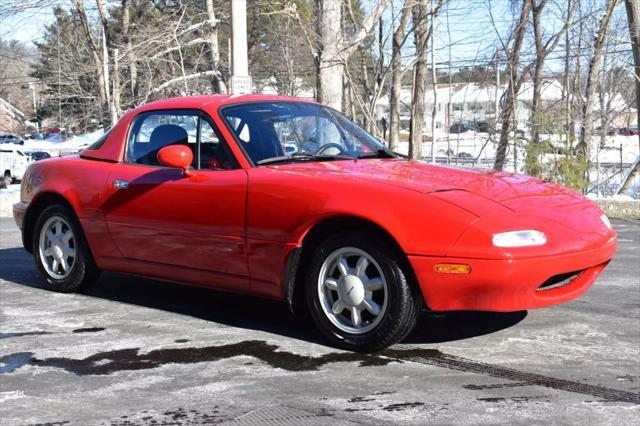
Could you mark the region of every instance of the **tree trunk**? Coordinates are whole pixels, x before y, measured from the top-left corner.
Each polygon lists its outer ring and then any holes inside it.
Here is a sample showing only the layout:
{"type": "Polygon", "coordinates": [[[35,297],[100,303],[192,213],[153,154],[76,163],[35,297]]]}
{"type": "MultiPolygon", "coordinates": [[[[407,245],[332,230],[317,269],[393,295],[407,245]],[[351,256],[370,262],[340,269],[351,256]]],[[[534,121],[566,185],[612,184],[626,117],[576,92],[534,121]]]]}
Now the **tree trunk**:
{"type": "MultiPolygon", "coordinates": [[[[527,174],[540,177],[541,169],[539,157],[540,153],[536,147],[540,145],[540,134],[542,121],[546,119],[542,114],[541,96],[543,67],[547,56],[554,51],[559,42],[562,35],[566,34],[574,15],[575,9],[575,4],[572,0],[568,0],[568,7],[563,27],[543,43],[541,26],[542,12],[548,0],[541,0],[537,5],[534,0],[532,7],[534,38],[536,55],[534,63],[533,88],[531,115],[531,146],[527,153],[526,168],[527,174]]],[[[567,56],[565,64],[565,73],[568,73],[568,58],[567,56]]],[[[564,99],[565,86],[563,83],[563,101],[564,99]]],[[[564,50],[568,54],[568,45],[564,50]]],[[[565,80],[568,78],[565,74],[565,80]]]]}
{"type": "Polygon", "coordinates": [[[422,149],[425,106],[425,98],[427,83],[427,75],[426,50],[428,40],[427,31],[427,0],[417,0],[412,7],[412,17],[414,24],[414,33],[417,59],[414,68],[413,88],[411,118],[411,126],[409,146],[409,157],[412,159],[422,159],[422,149]]]}
{"type": "Polygon", "coordinates": [[[122,31],[125,45],[129,74],[131,95],[133,100],[137,99],[138,95],[138,74],[136,57],[133,51],[131,36],[130,12],[129,9],[129,0],[122,0],[121,4],[122,10],[122,31]]]}
{"type": "MultiPolygon", "coordinates": [[[[640,0],[625,0],[626,11],[631,42],[634,61],[635,79],[635,93],[637,117],[637,126],[640,130],[640,0]]],[[[640,144],[640,134],[639,137],[639,146],[640,144]]]]}
{"type": "Polygon", "coordinates": [[[411,11],[411,4],[413,0],[405,0],[403,4],[400,20],[393,35],[391,68],[392,66],[392,78],[390,98],[390,117],[389,132],[390,150],[397,150],[400,140],[400,116],[399,112],[400,108],[400,101],[402,81],[401,49],[405,39],[405,31],[411,11]]]}
{"type": "Polygon", "coordinates": [[[112,88],[113,92],[112,94],[113,104],[113,108],[116,114],[116,118],[122,115],[121,101],[120,86],[119,58],[119,49],[115,47],[113,55],[114,62],[113,67],[113,83],[112,88]]]}
{"type": "Polygon", "coordinates": [[[348,59],[357,48],[359,44],[370,32],[391,0],[379,0],[356,33],[346,40],[341,30],[342,16],[342,6],[343,0],[316,0],[317,24],[317,31],[319,44],[317,68],[317,93],[318,101],[337,110],[342,109],[342,102],[344,73],[344,68],[348,59]]]}
{"type": "Polygon", "coordinates": [[[343,67],[344,65],[340,53],[341,38],[342,4],[342,0],[318,0],[318,31],[320,42],[318,81],[319,79],[318,94],[319,102],[337,110],[342,110],[342,93],[344,73],[343,67]]]}
{"type": "Polygon", "coordinates": [[[531,0],[523,0],[523,3],[517,27],[516,26],[514,37],[514,43],[508,58],[509,83],[503,99],[503,105],[501,117],[502,122],[499,141],[494,165],[494,169],[499,170],[503,170],[504,165],[506,158],[506,153],[509,142],[509,134],[511,130],[512,121],[516,102],[519,83],[518,72],[517,68],[519,64],[520,54],[526,30],[526,25],[531,8],[531,0]]]}
{"type": "MultiPolygon", "coordinates": [[[[531,116],[531,143],[539,146],[540,140],[540,110],[542,73],[545,57],[545,51],[542,38],[541,21],[541,14],[546,4],[546,0],[542,0],[539,4],[532,7],[533,24],[535,47],[536,54],[534,67],[532,105],[531,116]]],[[[538,175],[537,170],[529,170],[534,175],[538,175]]]]}
{"type": "Polygon", "coordinates": [[[99,14],[101,23],[102,35],[102,50],[103,82],[107,105],[109,113],[111,127],[116,124],[118,118],[118,114],[110,92],[111,82],[109,71],[109,66],[110,62],[109,51],[110,45],[108,27],[108,20],[105,7],[104,0],[96,0],[96,4],[99,14]]]}
{"type": "Polygon", "coordinates": [[[216,93],[227,93],[227,88],[220,71],[220,58],[218,36],[218,21],[215,15],[212,0],[206,0],[207,17],[209,25],[209,32],[208,41],[211,57],[211,69],[216,72],[213,78],[213,82],[216,93]]]}
{"type": "Polygon", "coordinates": [[[565,32],[564,61],[564,65],[562,97],[562,104],[565,109],[565,130],[567,137],[567,142],[569,142],[571,135],[570,131],[571,121],[571,113],[572,93],[569,74],[570,70],[570,44],[569,31],[565,32]]]}
{"type": "Polygon", "coordinates": [[[105,80],[103,59],[101,49],[93,38],[84,6],[84,0],[74,0],[74,1],[83,32],[85,36],[86,40],[89,45],[94,62],[93,64],[98,82],[98,90],[101,106],[101,122],[105,111],[108,111],[108,81],[105,80]]]}
{"type": "Polygon", "coordinates": [[[436,11],[434,3],[434,0],[431,0],[430,7],[431,16],[430,31],[429,29],[431,44],[431,48],[430,52],[432,79],[433,87],[433,104],[431,114],[431,137],[432,139],[430,155],[430,162],[435,163],[436,126],[437,108],[438,99],[437,96],[437,67],[435,59],[435,27],[436,11]]]}
{"type": "Polygon", "coordinates": [[[595,93],[596,80],[599,69],[602,52],[612,14],[618,0],[607,0],[603,14],[596,34],[594,40],[593,53],[589,62],[582,115],[582,123],[580,137],[579,149],[581,154],[587,162],[589,159],[589,153],[591,144],[593,125],[593,100],[595,93]]]}

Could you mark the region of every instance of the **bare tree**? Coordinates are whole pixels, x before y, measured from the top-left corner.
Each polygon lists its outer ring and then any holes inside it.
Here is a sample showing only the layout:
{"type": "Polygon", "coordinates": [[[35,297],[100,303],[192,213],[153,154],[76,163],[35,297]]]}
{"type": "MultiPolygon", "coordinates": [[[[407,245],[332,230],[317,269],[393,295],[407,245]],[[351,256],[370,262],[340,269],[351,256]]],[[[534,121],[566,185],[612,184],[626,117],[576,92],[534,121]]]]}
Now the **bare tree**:
{"type": "Polygon", "coordinates": [[[514,30],[513,40],[513,45],[508,55],[507,62],[507,67],[509,75],[509,80],[506,92],[503,97],[501,116],[501,131],[495,158],[494,169],[499,170],[503,169],[506,158],[506,154],[509,141],[509,134],[511,130],[520,82],[518,68],[520,61],[520,54],[526,31],[526,26],[532,5],[532,0],[523,0],[517,25],[514,30]]]}
{"type": "Polygon", "coordinates": [[[103,110],[108,110],[109,83],[104,72],[105,67],[103,53],[101,47],[99,47],[91,31],[91,29],[84,5],[84,0],[73,0],[75,5],[79,20],[87,42],[90,48],[94,62],[95,73],[98,80],[99,97],[103,110]]]}
{"type": "MultiPolygon", "coordinates": [[[[640,128],[640,1],[636,0],[625,0],[627,19],[632,47],[634,62],[635,99],[636,107],[637,126],[640,128]]],[[[618,189],[618,193],[626,191],[640,171],[640,162],[636,160],[635,167],[626,175],[626,179],[624,179],[618,189]]],[[[639,146],[640,144],[640,134],[639,137],[639,146]]]]}
{"type": "MultiPolygon", "coordinates": [[[[548,55],[555,50],[562,36],[567,30],[574,18],[576,1],[568,0],[568,10],[561,29],[544,41],[542,32],[541,23],[544,9],[547,4],[547,0],[541,0],[536,5],[536,0],[532,0],[532,15],[535,50],[535,58],[533,64],[533,88],[531,114],[531,139],[530,143],[534,145],[540,145],[540,126],[543,119],[541,116],[541,101],[542,77],[545,61],[548,55]]],[[[527,157],[527,173],[535,176],[539,176],[540,170],[538,159],[536,154],[536,150],[529,150],[527,157]]]]}
{"type": "Polygon", "coordinates": [[[600,65],[603,48],[613,11],[619,0],[607,0],[602,15],[597,32],[594,38],[593,51],[588,68],[587,76],[582,114],[582,122],[580,136],[579,149],[584,159],[589,159],[589,151],[591,144],[593,124],[593,103],[596,87],[596,80],[600,65]]]}
{"type": "Polygon", "coordinates": [[[126,56],[128,64],[127,64],[129,72],[131,98],[135,100],[138,96],[138,77],[137,60],[133,49],[131,35],[130,8],[130,0],[121,0],[122,18],[122,34],[125,45],[126,56]]]}
{"type": "Polygon", "coordinates": [[[544,42],[541,26],[542,14],[548,0],[541,0],[537,5],[534,0],[532,11],[533,26],[535,46],[535,55],[533,81],[532,116],[533,120],[532,135],[532,143],[539,143],[539,127],[536,123],[535,119],[540,110],[541,96],[542,75],[545,61],[548,55],[555,50],[562,36],[566,32],[574,17],[576,1],[568,0],[568,11],[564,19],[563,27],[544,42]]]}
{"type": "Polygon", "coordinates": [[[357,48],[359,43],[369,34],[391,0],[378,0],[370,13],[364,20],[360,28],[349,37],[345,36],[341,30],[342,14],[342,0],[316,0],[317,16],[318,51],[317,56],[317,94],[319,102],[339,110],[343,107],[343,91],[344,69],[345,63],[357,48]]]}
{"type": "MultiPolygon", "coordinates": [[[[635,93],[636,104],[637,117],[637,125],[640,129],[640,0],[625,0],[626,11],[634,61],[635,93]]],[[[640,145],[640,134],[639,137],[638,135],[640,145]]]]}
{"type": "Polygon", "coordinates": [[[427,0],[416,0],[412,7],[412,17],[414,24],[414,32],[416,52],[416,60],[414,68],[411,119],[409,150],[409,157],[413,159],[422,159],[422,154],[423,133],[425,110],[425,97],[427,85],[427,70],[426,51],[428,40],[428,31],[427,27],[428,7],[427,0]]]}
{"type": "Polygon", "coordinates": [[[219,21],[216,17],[213,5],[213,0],[206,0],[206,6],[209,30],[208,42],[211,55],[211,67],[214,72],[214,83],[217,93],[226,93],[227,89],[221,73],[220,72],[220,55],[218,39],[218,25],[219,21]]]}
{"type": "Polygon", "coordinates": [[[403,74],[402,70],[401,55],[402,47],[406,39],[405,30],[411,13],[413,0],[404,0],[399,22],[393,34],[392,49],[392,57],[390,66],[392,69],[391,88],[389,109],[390,113],[389,128],[389,139],[390,147],[393,151],[398,148],[400,140],[400,121],[399,117],[400,101],[403,74]]]}

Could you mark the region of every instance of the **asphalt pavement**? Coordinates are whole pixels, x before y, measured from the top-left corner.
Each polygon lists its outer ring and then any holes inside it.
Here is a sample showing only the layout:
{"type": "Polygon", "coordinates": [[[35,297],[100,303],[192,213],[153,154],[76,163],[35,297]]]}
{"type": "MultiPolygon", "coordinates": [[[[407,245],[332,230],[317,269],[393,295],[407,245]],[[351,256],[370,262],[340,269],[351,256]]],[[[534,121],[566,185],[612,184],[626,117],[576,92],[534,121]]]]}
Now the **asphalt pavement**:
{"type": "Polygon", "coordinates": [[[638,425],[640,414],[640,221],[613,221],[621,241],[615,259],[589,292],[576,300],[556,307],[515,313],[424,313],[415,331],[403,343],[375,355],[349,353],[325,346],[307,320],[291,315],[285,305],[276,302],[107,273],[86,294],[58,294],[44,290],[28,253],[21,248],[19,232],[11,219],[0,219],[0,425],[49,424],[93,425],[266,424],[587,424],[638,425]]]}

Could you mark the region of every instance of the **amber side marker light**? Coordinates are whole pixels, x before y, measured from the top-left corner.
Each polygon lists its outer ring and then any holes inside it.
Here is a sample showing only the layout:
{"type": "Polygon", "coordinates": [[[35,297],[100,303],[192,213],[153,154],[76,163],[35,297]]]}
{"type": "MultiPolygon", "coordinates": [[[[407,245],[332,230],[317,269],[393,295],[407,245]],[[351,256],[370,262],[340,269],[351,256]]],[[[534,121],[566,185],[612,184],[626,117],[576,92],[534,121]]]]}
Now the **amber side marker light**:
{"type": "Polygon", "coordinates": [[[453,274],[468,274],[472,271],[470,265],[462,264],[439,263],[434,266],[434,270],[436,273],[453,274]]]}

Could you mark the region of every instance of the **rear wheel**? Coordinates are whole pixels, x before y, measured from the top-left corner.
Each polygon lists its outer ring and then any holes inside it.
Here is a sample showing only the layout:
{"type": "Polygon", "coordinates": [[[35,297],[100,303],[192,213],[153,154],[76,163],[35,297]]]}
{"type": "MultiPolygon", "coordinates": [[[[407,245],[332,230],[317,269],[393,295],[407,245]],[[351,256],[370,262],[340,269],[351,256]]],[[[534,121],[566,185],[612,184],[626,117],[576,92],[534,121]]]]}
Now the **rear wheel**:
{"type": "Polygon", "coordinates": [[[43,210],[37,221],[33,236],[34,259],[37,267],[48,289],[61,292],[71,292],[76,291],[94,282],[99,276],[99,270],[96,266],[79,224],[73,212],[67,207],[63,205],[53,205],[43,210]]]}
{"type": "Polygon", "coordinates": [[[0,187],[4,188],[8,188],[9,186],[12,182],[12,178],[9,172],[5,172],[3,177],[1,181],[0,182],[0,187]]]}
{"type": "Polygon", "coordinates": [[[408,274],[401,257],[394,248],[379,241],[374,241],[365,233],[330,236],[317,248],[308,270],[307,283],[307,304],[313,320],[322,334],[335,345],[345,349],[364,352],[372,352],[382,349],[403,339],[414,327],[422,302],[419,291],[407,281],[408,274]]]}

